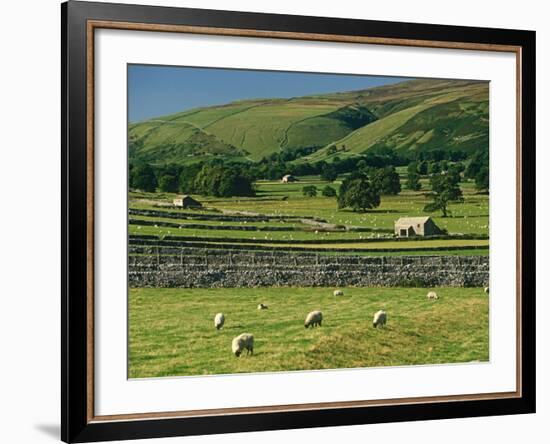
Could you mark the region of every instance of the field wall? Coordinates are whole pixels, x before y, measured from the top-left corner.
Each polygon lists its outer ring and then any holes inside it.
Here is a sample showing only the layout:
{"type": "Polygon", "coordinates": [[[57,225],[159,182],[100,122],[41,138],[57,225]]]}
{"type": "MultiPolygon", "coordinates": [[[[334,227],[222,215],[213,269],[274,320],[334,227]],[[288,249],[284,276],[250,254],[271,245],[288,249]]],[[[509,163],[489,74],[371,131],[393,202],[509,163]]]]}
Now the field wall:
{"type": "Polygon", "coordinates": [[[462,287],[487,286],[489,279],[489,258],[485,256],[388,256],[329,255],[300,253],[221,251],[209,252],[196,249],[174,248],[171,254],[150,254],[129,256],[129,283],[131,287],[182,287],[186,288],[288,286],[411,286],[426,287],[447,286],[462,287]]]}

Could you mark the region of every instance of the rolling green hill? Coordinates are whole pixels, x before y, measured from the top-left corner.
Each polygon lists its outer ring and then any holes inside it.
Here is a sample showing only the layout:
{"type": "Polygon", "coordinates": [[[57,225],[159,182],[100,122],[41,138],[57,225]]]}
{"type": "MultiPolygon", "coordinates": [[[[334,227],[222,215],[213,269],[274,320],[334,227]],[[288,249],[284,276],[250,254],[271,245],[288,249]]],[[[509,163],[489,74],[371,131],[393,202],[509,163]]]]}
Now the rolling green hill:
{"type": "Polygon", "coordinates": [[[130,160],[140,160],[154,164],[194,162],[218,156],[225,158],[257,161],[275,152],[308,148],[312,154],[297,159],[295,162],[326,160],[336,157],[355,156],[380,147],[388,147],[399,151],[416,150],[449,149],[473,151],[488,147],[489,136],[488,82],[443,80],[414,80],[364,90],[284,99],[264,99],[239,101],[223,105],[196,109],[129,124],[129,145],[130,160]]]}

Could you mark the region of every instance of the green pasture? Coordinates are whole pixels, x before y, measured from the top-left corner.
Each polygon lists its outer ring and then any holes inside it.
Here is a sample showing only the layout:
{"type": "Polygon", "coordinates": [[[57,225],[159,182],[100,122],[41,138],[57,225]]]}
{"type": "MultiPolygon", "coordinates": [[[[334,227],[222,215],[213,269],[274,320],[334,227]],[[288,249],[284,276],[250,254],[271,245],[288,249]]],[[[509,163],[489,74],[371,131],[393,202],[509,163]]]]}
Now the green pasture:
{"type": "Polygon", "coordinates": [[[279,288],[195,289],[156,289],[134,288],[129,291],[129,378],[324,369],[431,364],[461,363],[489,360],[489,308],[488,297],[481,288],[435,288],[441,298],[437,301],[427,301],[425,288],[344,288],[344,297],[333,297],[333,288],[279,288]],[[253,334],[255,338],[254,355],[237,358],[231,353],[231,339],[244,332],[253,334]],[[304,329],[303,320],[311,310],[321,310],[324,317],[322,327],[304,329]],[[388,312],[388,324],[383,328],[373,329],[372,315],[381,308],[388,312]],[[214,328],[213,318],[220,311],[226,315],[225,327],[219,331],[214,328]],[[267,304],[270,309],[261,311],[256,308],[259,302],[267,304]]]}
{"type": "Polygon", "coordinates": [[[139,221],[164,222],[182,225],[182,229],[187,229],[186,225],[196,225],[198,224],[206,226],[218,226],[222,227],[227,226],[241,226],[245,227],[250,226],[261,230],[268,229],[271,227],[286,227],[300,229],[312,229],[311,225],[302,224],[297,220],[290,220],[284,221],[276,220],[264,221],[262,220],[250,222],[244,221],[226,221],[188,218],[173,218],[152,216],[130,215],[130,218],[139,226],[139,221]]]}
{"type": "MultiPolygon", "coordinates": [[[[279,244],[266,242],[259,240],[255,245],[270,247],[274,246],[285,247],[296,247],[314,249],[325,248],[329,248],[333,250],[344,249],[385,249],[408,250],[413,250],[420,247],[431,248],[458,247],[484,247],[488,246],[488,240],[482,239],[465,240],[461,239],[452,239],[449,240],[404,241],[372,242],[360,242],[324,243],[313,243],[279,244]]],[[[212,240],[208,242],[219,245],[223,245],[224,241],[218,241],[212,240]]],[[[241,243],[235,242],[236,245],[251,245],[248,243],[241,243]]]]}
{"type": "Polygon", "coordinates": [[[268,246],[293,246],[309,248],[366,248],[370,249],[381,248],[412,249],[422,247],[440,248],[444,247],[489,246],[489,239],[437,239],[415,240],[377,240],[376,235],[371,233],[329,232],[287,232],[275,231],[271,232],[255,231],[192,229],[182,229],[170,227],[161,227],[133,225],[129,225],[129,235],[156,235],[161,239],[165,236],[197,237],[199,241],[216,243],[249,244],[268,246]],[[250,239],[255,242],[243,242],[250,239]]]}
{"type": "MultiPolygon", "coordinates": [[[[489,236],[489,195],[477,194],[471,183],[466,182],[461,184],[465,199],[464,203],[455,203],[450,205],[451,217],[444,218],[438,213],[426,213],[422,210],[429,200],[424,194],[428,191],[426,182],[423,190],[416,192],[405,189],[397,196],[381,196],[381,204],[378,208],[362,213],[356,213],[348,209],[338,210],[335,198],[322,197],[319,192],[326,184],[338,190],[341,182],[328,183],[313,177],[306,177],[295,183],[284,184],[278,181],[260,181],[256,183],[257,196],[248,198],[239,197],[229,198],[222,198],[195,196],[204,205],[205,211],[181,210],[185,213],[202,214],[223,214],[220,212],[247,212],[257,214],[276,216],[299,216],[305,218],[319,218],[338,226],[369,228],[382,235],[393,232],[394,223],[399,217],[431,216],[437,225],[452,234],[471,234],[489,236]],[[318,197],[306,197],[302,195],[302,188],[307,185],[315,185],[319,190],[318,197]]],[[[251,221],[212,221],[192,219],[173,219],[152,217],[142,218],[149,220],[157,219],[174,223],[191,224],[216,225],[283,226],[303,227],[303,231],[288,232],[278,231],[254,231],[189,229],[169,227],[151,227],[130,225],[130,234],[142,234],[229,237],[233,238],[246,237],[266,240],[277,239],[365,239],[377,234],[366,232],[333,232],[327,233],[310,225],[303,224],[298,220],[281,221],[275,219],[268,222],[251,221]]],[[[152,193],[142,193],[138,196],[130,193],[130,207],[175,212],[174,207],[158,208],[157,204],[169,204],[175,195],[165,193],[159,196],[152,193]]],[[[131,215],[134,220],[143,217],[131,215]]]]}

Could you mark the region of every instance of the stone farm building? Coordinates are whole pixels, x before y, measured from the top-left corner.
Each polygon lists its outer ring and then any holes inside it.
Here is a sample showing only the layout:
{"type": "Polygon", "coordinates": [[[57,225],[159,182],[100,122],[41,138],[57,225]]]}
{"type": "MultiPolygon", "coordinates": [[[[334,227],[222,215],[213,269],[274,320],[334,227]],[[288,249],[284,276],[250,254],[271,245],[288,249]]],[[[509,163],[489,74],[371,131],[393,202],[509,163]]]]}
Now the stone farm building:
{"type": "Polygon", "coordinates": [[[173,205],[177,207],[186,208],[201,208],[202,204],[190,196],[188,195],[184,195],[173,200],[173,205]]]}
{"type": "Polygon", "coordinates": [[[442,230],[436,225],[430,217],[404,217],[395,221],[394,230],[395,235],[399,237],[428,236],[442,234],[442,230]]]}
{"type": "Polygon", "coordinates": [[[297,182],[298,180],[297,178],[292,175],[288,174],[282,177],[281,182],[284,183],[297,182]]]}

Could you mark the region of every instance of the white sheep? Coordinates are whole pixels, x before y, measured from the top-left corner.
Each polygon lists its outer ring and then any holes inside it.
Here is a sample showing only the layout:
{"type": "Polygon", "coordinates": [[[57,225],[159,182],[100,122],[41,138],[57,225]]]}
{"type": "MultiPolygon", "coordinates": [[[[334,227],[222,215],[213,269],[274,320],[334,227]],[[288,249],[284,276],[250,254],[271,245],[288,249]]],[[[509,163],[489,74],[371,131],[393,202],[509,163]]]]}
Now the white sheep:
{"type": "Polygon", "coordinates": [[[253,354],[254,342],[254,338],[252,334],[244,333],[236,337],[232,341],[232,351],[236,357],[240,357],[241,353],[245,350],[247,351],[247,355],[249,354],[253,354]]]}
{"type": "Polygon", "coordinates": [[[379,326],[383,326],[386,324],[387,320],[387,314],[384,310],[380,310],[374,314],[373,321],[373,327],[376,328],[379,326]]]}
{"type": "Polygon", "coordinates": [[[225,320],[225,315],[222,313],[217,313],[215,316],[214,321],[214,325],[217,330],[221,329],[223,327],[225,320]]]}
{"type": "Polygon", "coordinates": [[[427,299],[432,300],[438,300],[439,298],[438,294],[435,291],[431,291],[427,293],[427,299]]]}
{"type": "Polygon", "coordinates": [[[484,292],[487,294],[489,294],[489,287],[484,287],[484,292]]]}
{"type": "Polygon", "coordinates": [[[313,311],[308,314],[305,320],[304,325],[305,328],[313,327],[317,326],[321,326],[322,322],[323,316],[321,311],[313,311]]]}
{"type": "Polygon", "coordinates": [[[266,304],[262,303],[260,303],[257,307],[258,310],[263,310],[268,309],[268,306],[266,304]]]}
{"type": "Polygon", "coordinates": [[[333,295],[336,296],[343,296],[344,294],[345,293],[341,290],[334,290],[333,295]]]}

